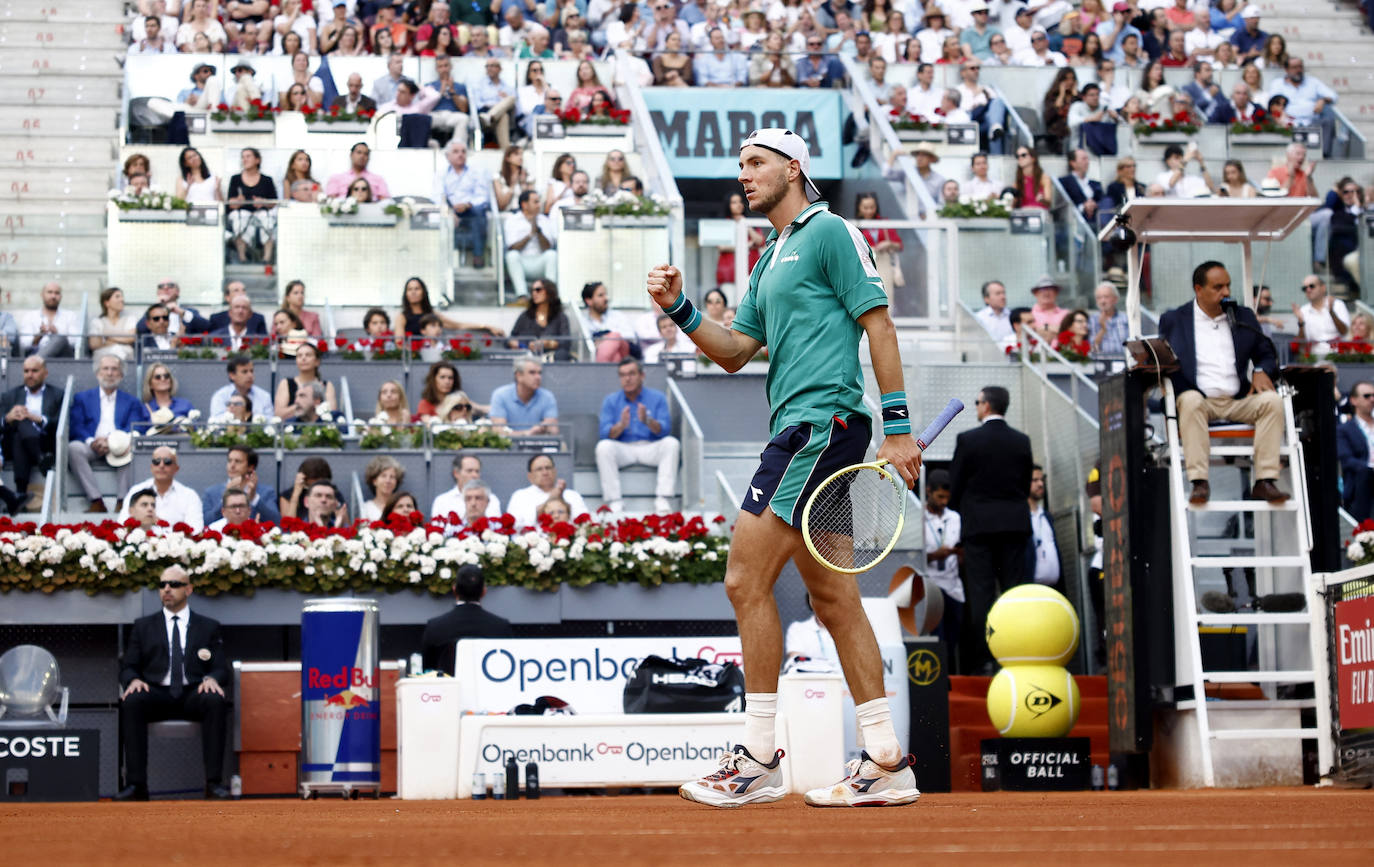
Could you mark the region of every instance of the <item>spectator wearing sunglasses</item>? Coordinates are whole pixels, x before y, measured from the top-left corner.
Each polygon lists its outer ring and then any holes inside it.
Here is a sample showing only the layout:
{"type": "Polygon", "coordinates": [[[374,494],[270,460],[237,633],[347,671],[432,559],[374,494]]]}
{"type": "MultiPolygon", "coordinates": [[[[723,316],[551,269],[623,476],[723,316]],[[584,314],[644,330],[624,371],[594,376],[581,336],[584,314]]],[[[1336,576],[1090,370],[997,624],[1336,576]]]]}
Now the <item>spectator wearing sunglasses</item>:
{"type": "Polygon", "coordinates": [[[1338,458],[1342,469],[1342,489],[1344,505],[1357,522],[1374,516],[1374,471],[1371,467],[1371,443],[1374,439],[1374,383],[1363,379],[1352,386],[1348,400],[1355,410],[1354,417],[1342,423],[1337,431],[1338,458]]]}
{"type": "Polygon", "coordinates": [[[148,308],[142,320],[137,327],[143,332],[139,342],[145,349],[171,350],[176,348],[176,336],[170,332],[171,315],[166,306],[161,303],[155,303],[148,308]]]}
{"type": "Polygon", "coordinates": [[[133,486],[119,514],[119,522],[129,518],[133,493],[150,488],[156,496],[156,512],[160,520],[166,521],[174,527],[178,523],[185,523],[198,533],[204,528],[202,501],[199,494],[189,487],[174,480],[179,468],[177,452],[170,447],[162,446],[154,451],[150,462],[152,477],[133,486]]]}

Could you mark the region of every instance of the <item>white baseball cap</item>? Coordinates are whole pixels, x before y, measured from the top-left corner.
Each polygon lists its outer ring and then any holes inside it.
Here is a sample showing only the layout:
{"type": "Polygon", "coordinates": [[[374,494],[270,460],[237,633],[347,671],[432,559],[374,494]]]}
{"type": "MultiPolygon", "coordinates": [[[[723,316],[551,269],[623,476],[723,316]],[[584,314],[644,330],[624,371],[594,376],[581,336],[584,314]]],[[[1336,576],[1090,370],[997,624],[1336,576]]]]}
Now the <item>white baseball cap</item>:
{"type": "Polygon", "coordinates": [[[1257,18],[1261,18],[1261,10],[1257,5],[1251,4],[1244,7],[1241,14],[1242,19],[1257,18]]]}
{"type": "Polygon", "coordinates": [[[798,160],[805,190],[809,202],[813,202],[822,198],[821,192],[809,176],[809,145],[802,137],[789,129],[771,128],[761,128],[753,131],[741,144],[741,151],[747,146],[758,146],[775,152],[790,160],[798,160]]]}

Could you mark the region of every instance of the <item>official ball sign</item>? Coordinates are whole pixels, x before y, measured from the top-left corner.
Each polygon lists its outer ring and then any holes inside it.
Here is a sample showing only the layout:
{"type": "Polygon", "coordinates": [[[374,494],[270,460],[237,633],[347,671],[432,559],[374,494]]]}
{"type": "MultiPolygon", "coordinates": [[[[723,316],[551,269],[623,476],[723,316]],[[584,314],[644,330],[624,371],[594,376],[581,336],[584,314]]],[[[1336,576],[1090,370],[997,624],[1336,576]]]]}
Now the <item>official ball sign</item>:
{"type": "Polygon", "coordinates": [[[1000,738],[982,740],[982,782],[984,791],[1004,790],[1017,791],[1074,791],[1089,789],[1091,780],[1090,742],[1089,738],[1000,738]]]}
{"type": "Polygon", "coordinates": [[[1334,621],[1334,646],[1339,688],[1339,714],[1340,728],[1344,730],[1374,727],[1374,596],[1336,602],[1334,621]]]}

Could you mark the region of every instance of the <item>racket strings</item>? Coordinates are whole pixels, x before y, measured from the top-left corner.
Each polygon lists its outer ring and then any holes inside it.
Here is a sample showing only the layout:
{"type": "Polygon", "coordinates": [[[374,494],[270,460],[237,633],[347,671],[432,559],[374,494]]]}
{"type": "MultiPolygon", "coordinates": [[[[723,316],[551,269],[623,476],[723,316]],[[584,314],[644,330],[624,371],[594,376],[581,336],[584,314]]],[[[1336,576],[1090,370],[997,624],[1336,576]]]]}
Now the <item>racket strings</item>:
{"type": "Polygon", "coordinates": [[[873,467],[857,467],[832,479],[817,491],[808,519],[811,540],[820,558],[834,568],[842,570],[861,570],[880,560],[900,528],[903,505],[901,490],[888,473],[873,467]]]}

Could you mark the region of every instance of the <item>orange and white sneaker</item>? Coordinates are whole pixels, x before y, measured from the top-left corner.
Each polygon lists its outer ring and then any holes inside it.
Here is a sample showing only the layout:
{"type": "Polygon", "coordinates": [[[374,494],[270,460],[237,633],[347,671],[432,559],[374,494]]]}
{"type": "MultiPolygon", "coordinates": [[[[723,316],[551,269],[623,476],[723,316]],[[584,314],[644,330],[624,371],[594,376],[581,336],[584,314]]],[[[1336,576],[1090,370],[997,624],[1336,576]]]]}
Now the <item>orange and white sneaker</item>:
{"type": "Polygon", "coordinates": [[[865,752],[861,752],[861,758],[851,760],[846,764],[847,776],[831,787],[810,790],[805,795],[805,802],[812,806],[831,807],[896,806],[914,804],[920,796],[914,772],[914,756],[908,755],[894,768],[882,767],[865,752]]]}
{"type": "Polygon", "coordinates": [[[777,749],[769,765],[756,760],[743,745],[737,745],[733,751],[722,756],[717,770],[701,779],[684,784],[679,789],[679,794],[685,799],[714,807],[733,808],[755,803],[767,803],[781,800],[787,793],[781,762],[785,751],[777,749]]]}

